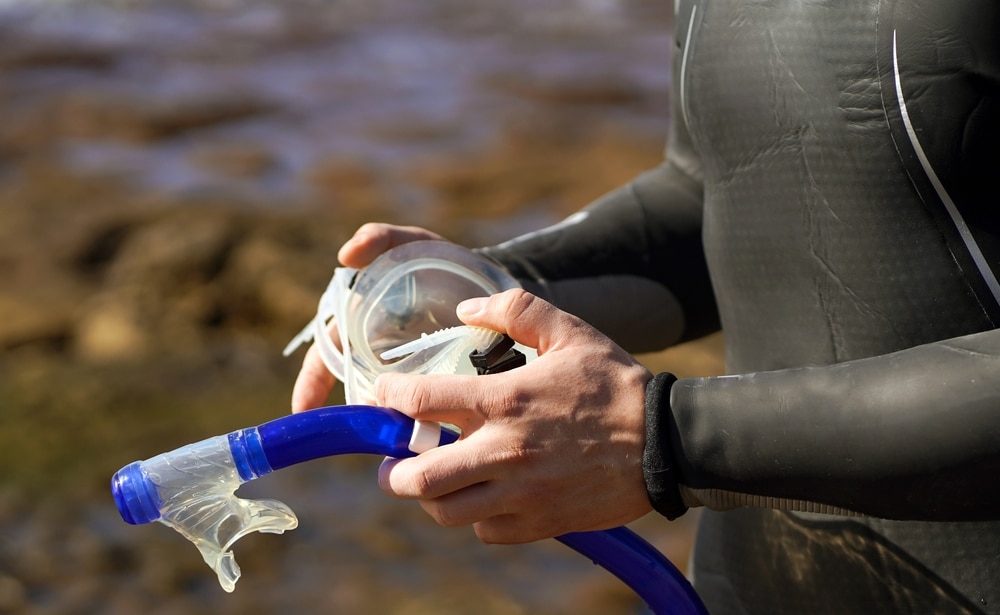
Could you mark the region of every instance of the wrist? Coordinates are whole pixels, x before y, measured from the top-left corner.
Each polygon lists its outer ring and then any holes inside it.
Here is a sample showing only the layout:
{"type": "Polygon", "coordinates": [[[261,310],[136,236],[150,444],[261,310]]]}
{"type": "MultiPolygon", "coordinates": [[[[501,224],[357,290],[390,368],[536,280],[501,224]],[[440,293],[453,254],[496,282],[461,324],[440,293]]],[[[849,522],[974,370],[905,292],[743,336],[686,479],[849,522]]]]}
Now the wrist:
{"type": "Polygon", "coordinates": [[[645,408],[646,436],[642,464],[643,476],[649,500],[655,510],[669,519],[674,519],[685,513],[687,508],[682,499],[679,489],[671,442],[675,439],[676,426],[670,407],[670,391],[677,378],[671,373],[662,373],[655,376],[646,386],[645,408]]]}

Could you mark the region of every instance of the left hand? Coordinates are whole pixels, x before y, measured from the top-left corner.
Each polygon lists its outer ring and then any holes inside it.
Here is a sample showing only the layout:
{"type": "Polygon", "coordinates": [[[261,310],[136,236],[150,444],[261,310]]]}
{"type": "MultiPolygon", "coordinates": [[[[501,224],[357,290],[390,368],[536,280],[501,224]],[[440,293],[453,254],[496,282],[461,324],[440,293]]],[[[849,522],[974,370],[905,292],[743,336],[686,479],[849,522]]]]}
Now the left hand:
{"type": "Polygon", "coordinates": [[[507,333],[517,342],[537,349],[540,357],[521,368],[486,376],[384,374],[376,381],[376,394],[381,405],[394,408],[416,419],[452,423],[463,430],[459,441],[409,459],[387,459],[379,469],[380,488],[396,497],[419,500],[422,507],[443,526],[473,525],[477,536],[485,543],[523,543],[572,532],[605,529],[630,522],[651,511],[641,467],[645,438],[645,386],[653,376],[624,350],[583,321],[520,289],[461,303],[457,313],[465,323],[507,333]]]}
{"type": "MultiPolygon", "coordinates": [[[[351,238],[339,249],[338,258],[343,266],[358,269],[366,267],[381,254],[390,249],[409,242],[425,240],[445,240],[441,235],[418,227],[393,225],[382,223],[366,223],[359,228],[351,238]]],[[[318,407],[324,404],[335,384],[335,378],[327,369],[320,356],[318,345],[313,344],[309,348],[304,358],[302,366],[294,384],[291,401],[291,409],[294,414],[318,407]]],[[[339,336],[336,322],[331,322],[328,331],[335,344],[339,347],[339,336]]]]}

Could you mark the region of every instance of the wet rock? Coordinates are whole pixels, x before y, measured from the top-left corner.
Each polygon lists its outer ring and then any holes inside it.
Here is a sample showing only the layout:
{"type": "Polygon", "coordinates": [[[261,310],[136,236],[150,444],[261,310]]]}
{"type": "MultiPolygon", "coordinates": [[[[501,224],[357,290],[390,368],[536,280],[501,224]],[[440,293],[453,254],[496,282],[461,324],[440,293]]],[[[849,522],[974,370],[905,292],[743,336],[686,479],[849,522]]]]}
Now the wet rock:
{"type": "Polygon", "coordinates": [[[4,29],[0,41],[0,70],[69,68],[103,70],[113,67],[123,51],[112,45],[71,39],[54,39],[29,38],[4,29]]]}
{"type": "Polygon", "coordinates": [[[509,125],[496,145],[474,156],[447,156],[416,161],[407,175],[414,183],[425,186],[435,197],[433,218],[456,225],[450,236],[466,235],[469,229],[461,224],[461,220],[507,218],[517,213],[542,208],[557,215],[567,215],[599,196],[608,189],[632,179],[637,170],[654,166],[662,157],[660,140],[607,130],[599,124],[585,127],[562,125],[558,122],[529,119],[509,125]]]}
{"type": "Polygon", "coordinates": [[[87,233],[74,245],[68,246],[69,264],[76,270],[85,274],[90,274],[102,271],[114,259],[125,240],[134,227],[134,221],[125,216],[116,217],[103,223],[98,222],[93,225],[91,231],[87,233]]]}
{"type": "Polygon", "coordinates": [[[459,136],[462,131],[462,126],[456,122],[438,121],[429,121],[418,116],[400,116],[380,120],[368,124],[365,129],[365,134],[374,139],[397,142],[424,142],[442,142],[459,136]]]}
{"type": "Polygon", "coordinates": [[[100,610],[101,598],[106,589],[100,579],[82,575],[67,574],[60,584],[60,591],[52,597],[48,606],[52,609],[51,613],[66,613],[74,611],[81,612],[96,612],[100,610]]]}
{"type": "Polygon", "coordinates": [[[113,263],[108,270],[108,283],[112,285],[139,284],[163,287],[173,284],[180,286],[199,284],[211,279],[221,271],[229,252],[242,230],[238,216],[233,212],[218,210],[201,211],[193,207],[169,211],[135,229],[124,240],[113,263]]]}
{"type": "Polygon", "coordinates": [[[214,143],[199,147],[192,153],[192,161],[195,166],[218,174],[237,179],[260,176],[273,168],[277,161],[273,154],[263,145],[251,143],[240,144],[236,143],[214,143]]]}
{"type": "Polygon", "coordinates": [[[634,104],[640,102],[644,96],[644,89],[637,84],[619,75],[605,74],[556,75],[537,75],[508,73],[491,76],[487,81],[489,86],[508,94],[529,100],[557,105],[596,105],[605,106],[634,104]]]}
{"type": "Polygon", "coordinates": [[[350,28],[342,20],[334,18],[329,6],[324,6],[315,11],[301,11],[287,5],[243,4],[208,24],[201,44],[189,48],[172,50],[172,54],[188,61],[233,62],[254,61],[268,56],[278,49],[284,51],[325,47],[336,43],[343,35],[344,30],[350,28]]]}
{"type": "Polygon", "coordinates": [[[174,350],[198,348],[205,328],[218,318],[218,289],[211,283],[220,272],[240,230],[236,217],[222,212],[202,212],[178,210],[137,227],[124,239],[104,277],[104,288],[83,306],[75,334],[75,349],[80,357],[89,360],[121,360],[152,355],[157,349],[174,350]]]}
{"type": "Polygon", "coordinates": [[[37,285],[25,288],[16,288],[8,286],[0,297],[0,349],[10,349],[28,345],[41,345],[54,348],[59,347],[67,341],[72,330],[79,302],[84,297],[82,287],[74,281],[58,275],[59,279],[51,278],[39,281],[37,285]]]}
{"type": "Polygon", "coordinates": [[[139,613],[146,612],[148,609],[149,598],[136,588],[130,587],[124,587],[108,593],[103,603],[103,608],[102,612],[106,615],[132,615],[139,613]]]}
{"type": "Polygon", "coordinates": [[[306,252],[293,250],[283,245],[276,239],[260,235],[249,238],[234,250],[227,275],[236,294],[227,299],[255,304],[261,318],[293,326],[304,326],[313,316],[325,284],[316,284],[322,269],[331,274],[336,263],[318,261],[306,252]]]}
{"type": "MultiPolygon", "coordinates": [[[[90,295],[77,310],[71,341],[78,357],[90,361],[116,361],[154,356],[161,352],[208,352],[217,340],[231,348],[220,356],[230,356],[243,338],[287,339],[313,317],[319,298],[336,265],[336,250],[342,242],[330,239],[325,215],[293,216],[192,206],[139,218],[126,225],[102,227],[73,262],[95,279],[101,290],[90,295]]],[[[260,350],[275,352],[274,347],[260,350]]]]}
{"type": "Polygon", "coordinates": [[[317,193],[318,207],[337,211],[340,216],[341,224],[346,224],[352,230],[364,222],[387,217],[398,202],[392,190],[391,177],[387,170],[361,160],[344,157],[331,157],[320,159],[311,165],[303,174],[303,182],[317,193]]]}
{"type": "Polygon", "coordinates": [[[9,613],[13,613],[26,606],[27,600],[27,593],[23,584],[17,579],[11,576],[0,574],[0,612],[9,613]]]}
{"type": "Polygon", "coordinates": [[[398,615],[434,615],[444,612],[460,612],[475,604],[474,612],[486,615],[526,615],[526,610],[509,597],[500,595],[488,588],[472,586],[456,587],[447,595],[421,596],[399,596],[392,604],[394,613],[398,615]]]}
{"type": "Polygon", "coordinates": [[[114,256],[131,223],[131,213],[120,209],[121,192],[104,182],[79,181],[44,164],[28,164],[0,188],[0,285],[5,290],[0,296],[0,349],[11,349],[29,346],[60,352],[70,347],[81,309],[97,291],[104,268],[114,256]]]}
{"type": "Polygon", "coordinates": [[[77,138],[94,138],[107,137],[142,143],[156,141],[177,136],[195,130],[213,127],[254,117],[272,110],[273,106],[257,94],[232,90],[219,92],[203,91],[188,95],[177,95],[167,98],[157,98],[126,92],[110,92],[102,90],[72,92],[58,105],[56,121],[63,134],[77,138]]]}
{"type": "Polygon", "coordinates": [[[105,234],[114,235],[122,227],[127,227],[134,216],[130,192],[121,182],[108,178],[83,177],[69,172],[46,155],[22,161],[0,185],[0,255],[1,275],[33,277],[35,281],[50,274],[52,268],[67,269],[66,273],[72,274],[77,261],[105,234]]]}
{"type": "Polygon", "coordinates": [[[85,307],[83,315],[76,325],[74,340],[74,348],[78,357],[86,361],[118,361],[140,358],[152,354],[155,347],[151,327],[153,323],[144,323],[128,300],[109,295],[101,295],[93,298],[85,307]]]}

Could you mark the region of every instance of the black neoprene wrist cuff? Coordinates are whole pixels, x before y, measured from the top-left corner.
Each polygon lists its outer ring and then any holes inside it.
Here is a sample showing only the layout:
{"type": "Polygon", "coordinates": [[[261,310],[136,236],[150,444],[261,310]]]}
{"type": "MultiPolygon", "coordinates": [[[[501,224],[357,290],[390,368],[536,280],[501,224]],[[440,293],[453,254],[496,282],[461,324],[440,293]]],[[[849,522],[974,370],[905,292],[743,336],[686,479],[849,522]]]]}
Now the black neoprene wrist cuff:
{"type": "Polygon", "coordinates": [[[674,421],[670,408],[670,391],[677,378],[671,373],[662,373],[657,375],[647,384],[645,407],[646,431],[646,442],[643,455],[643,474],[649,500],[655,510],[667,518],[672,520],[684,514],[687,509],[682,500],[679,490],[672,453],[671,439],[674,421]]]}

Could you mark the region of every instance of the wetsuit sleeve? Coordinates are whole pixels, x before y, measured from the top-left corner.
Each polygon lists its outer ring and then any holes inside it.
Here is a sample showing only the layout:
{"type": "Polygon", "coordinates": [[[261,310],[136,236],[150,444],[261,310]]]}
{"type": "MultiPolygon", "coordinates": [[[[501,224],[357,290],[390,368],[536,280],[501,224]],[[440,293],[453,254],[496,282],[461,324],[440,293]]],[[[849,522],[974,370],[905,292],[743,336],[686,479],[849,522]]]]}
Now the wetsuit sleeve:
{"type": "MultiPolygon", "coordinates": [[[[632,181],[602,197],[560,224],[481,250],[507,267],[530,291],[589,322],[631,352],[655,351],[684,340],[698,338],[720,327],[701,237],[703,187],[700,162],[679,113],[673,116],[665,160],[660,166],[639,175],[632,181]]],[[[679,108],[676,94],[673,108],[679,108]]]]}
{"type": "Polygon", "coordinates": [[[906,520],[1000,520],[1000,418],[1000,329],[916,347],[887,355],[826,366],[789,369],[737,376],[677,380],[666,374],[656,377],[647,391],[647,423],[649,428],[644,470],[651,499],[658,511],[671,518],[700,503],[717,510],[746,506],[826,512],[850,511],[884,518],[906,520]]]}

